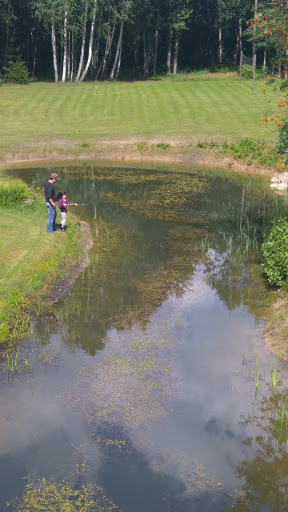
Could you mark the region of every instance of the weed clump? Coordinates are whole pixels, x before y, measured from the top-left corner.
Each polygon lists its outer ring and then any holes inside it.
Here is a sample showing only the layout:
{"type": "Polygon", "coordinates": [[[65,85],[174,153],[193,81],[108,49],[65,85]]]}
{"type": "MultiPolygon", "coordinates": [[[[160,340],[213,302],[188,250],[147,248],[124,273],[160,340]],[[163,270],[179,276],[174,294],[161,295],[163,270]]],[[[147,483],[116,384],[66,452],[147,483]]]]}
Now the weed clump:
{"type": "Polygon", "coordinates": [[[248,163],[250,166],[255,159],[260,165],[276,165],[278,161],[279,154],[277,148],[269,147],[264,141],[260,140],[255,140],[249,137],[244,138],[231,144],[225,142],[222,146],[221,153],[230,154],[236,159],[248,160],[248,163]]]}

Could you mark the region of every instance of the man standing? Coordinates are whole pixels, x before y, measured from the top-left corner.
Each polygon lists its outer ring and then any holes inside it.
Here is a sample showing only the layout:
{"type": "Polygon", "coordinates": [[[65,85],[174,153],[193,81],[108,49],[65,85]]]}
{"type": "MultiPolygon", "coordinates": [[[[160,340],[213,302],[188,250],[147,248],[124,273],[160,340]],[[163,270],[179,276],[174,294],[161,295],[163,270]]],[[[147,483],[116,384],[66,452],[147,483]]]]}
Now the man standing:
{"type": "Polygon", "coordinates": [[[47,232],[53,234],[56,230],[56,225],[55,223],[57,215],[56,206],[56,194],[54,188],[54,183],[57,181],[61,181],[57,173],[52,173],[49,179],[45,183],[44,187],[45,197],[45,202],[48,209],[47,228],[47,232]]]}

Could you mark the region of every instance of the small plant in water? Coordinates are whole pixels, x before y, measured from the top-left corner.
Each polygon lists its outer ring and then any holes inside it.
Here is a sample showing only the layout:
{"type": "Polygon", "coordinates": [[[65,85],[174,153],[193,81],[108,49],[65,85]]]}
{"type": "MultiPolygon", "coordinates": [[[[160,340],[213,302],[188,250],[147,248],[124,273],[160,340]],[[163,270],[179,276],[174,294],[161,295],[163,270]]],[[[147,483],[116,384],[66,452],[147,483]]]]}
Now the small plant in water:
{"type": "Polygon", "coordinates": [[[272,379],[272,384],[273,390],[275,390],[277,386],[279,380],[278,375],[279,371],[278,366],[279,360],[279,356],[275,354],[274,361],[273,363],[273,359],[272,357],[271,363],[272,371],[271,369],[272,379]]]}
{"type": "Polygon", "coordinates": [[[256,371],[255,388],[255,398],[258,392],[259,380],[260,372],[260,368],[258,366],[258,358],[256,355],[256,371]]]}
{"type": "Polygon", "coordinates": [[[93,485],[81,486],[81,488],[75,489],[67,482],[63,481],[62,482],[48,481],[44,478],[35,482],[29,479],[23,495],[21,499],[8,503],[7,507],[15,512],[38,512],[42,511],[82,512],[111,512],[119,508],[106,498],[102,489],[93,485]]]}
{"type": "Polygon", "coordinates": [[[14,353],[16,354],[8,354],[7,357],[7,367],[8,373],[17,373],[18,371],[18,352],[14,353]]]}

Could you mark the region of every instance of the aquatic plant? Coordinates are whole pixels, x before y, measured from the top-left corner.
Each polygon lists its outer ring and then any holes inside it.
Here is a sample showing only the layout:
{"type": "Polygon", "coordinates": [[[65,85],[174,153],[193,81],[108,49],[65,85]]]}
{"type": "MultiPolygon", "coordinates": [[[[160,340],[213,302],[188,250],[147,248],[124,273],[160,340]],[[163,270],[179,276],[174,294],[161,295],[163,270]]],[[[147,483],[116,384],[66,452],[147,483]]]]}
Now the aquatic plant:
{"type": "Polygon", "coordinates": [[[34,481],[29,478],[22,498],[14,501],[7,504],[7,508],[11,509],[16,512],[38,512],[42,511],[81,512],[111,512],[119,508],[106,498],[102,488],[91,485],[82,486],[77,489],[72,487],[69,483],[64,481],[60,482],[53,481],[49,481],[44,478],[41,480],[34,481]]]}
{"type": "Polygon", "coordinates": [[[278,377],[279,371],[278,366],[279,360],[279,356],[275,354],[274,358],[271,358],[271,365],[272,369],[271,372],[272,384],[273,390],[275,390],[279,380],[279,375],[278,377]]]}

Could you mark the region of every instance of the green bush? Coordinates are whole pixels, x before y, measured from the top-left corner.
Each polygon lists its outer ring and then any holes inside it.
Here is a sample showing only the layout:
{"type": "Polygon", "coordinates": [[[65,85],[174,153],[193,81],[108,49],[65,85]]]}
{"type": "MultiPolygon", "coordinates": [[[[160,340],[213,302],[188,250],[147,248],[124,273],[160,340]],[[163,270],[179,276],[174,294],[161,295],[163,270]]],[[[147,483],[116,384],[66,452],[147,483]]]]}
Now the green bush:
{"type": "Polygon", "coordinates": [[[11,62],[10,61],[9,66],[6,70],[6,76],[5,78],[7,82],[12,83],[24,84],[28,83],[29,79],[29,72],[25,63],[21,61],[17,61],[15,62],[11,62]]]}
{"type": "Polygon", "coordinates": [[[253,67],[247,64],[246,64],[242,66],[242,78],[248,80],[252,80],[253,76],[253,67]]]}
{"type": "Polygon", "coordinates": [[[288,221],[283,218],[274,222],[272,229],[267,239],[262,246],[262,252],[264,259],[264,269],[269,283],[274,286],[281,287],[288,285],[288,221]]]}
{"type": "MultiPolygon", "coordinates": [[[[237,142],[230,145],[229,148],[229,152],[231,152],[235,157],[236,158],[245,158],[251,155],[254,155],[257,149],[258,149],[257,144],[259,144],[259,141],[255,141],[252,139],[248,137],[246,137],[237,142]]],[[[223,148],[224,150],[224,145],[223,148]]]]}
{"type": "Polygon", "coordinates": [[[288,134],[287,117],[283,115],[280,121],[282,125],[280,128],[278,138],[277,148],[279,153],[281,154],[285,154],[288,149],[288,134]]]}
{"type": "Polygon", "coordinates": [[[18,203],[22,201],[26,198],[31,196],[31,193],[25,183],[20,180],[16,179],[7,179],[0,176],[0,206],[10,208],[14,206],[18,203]]]}

